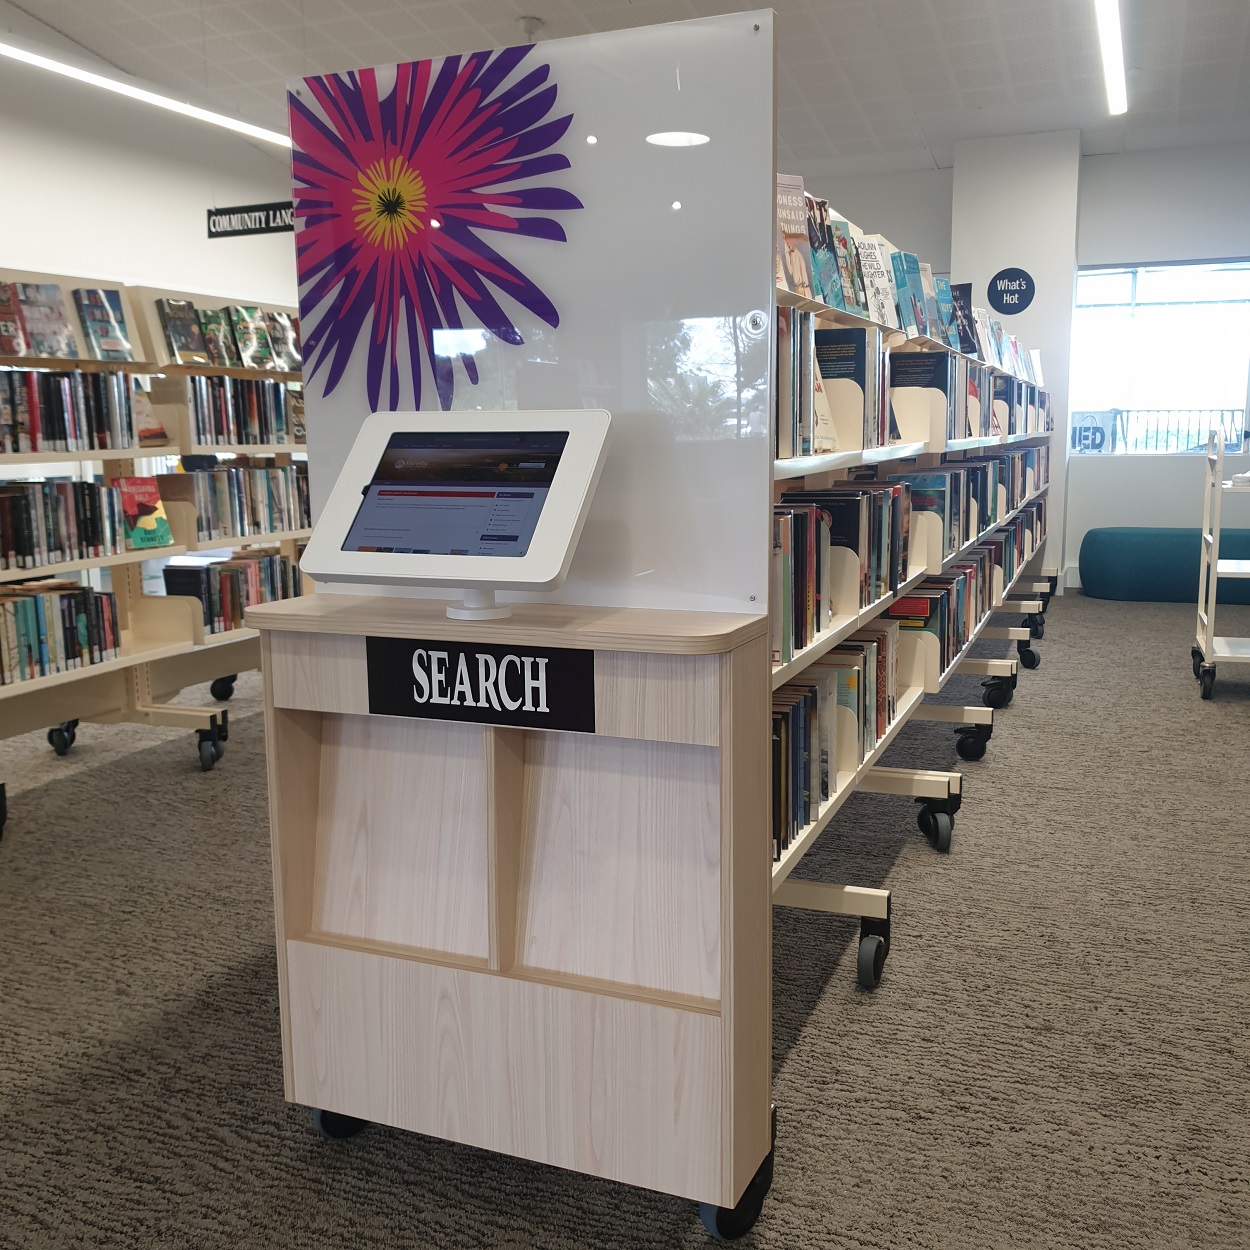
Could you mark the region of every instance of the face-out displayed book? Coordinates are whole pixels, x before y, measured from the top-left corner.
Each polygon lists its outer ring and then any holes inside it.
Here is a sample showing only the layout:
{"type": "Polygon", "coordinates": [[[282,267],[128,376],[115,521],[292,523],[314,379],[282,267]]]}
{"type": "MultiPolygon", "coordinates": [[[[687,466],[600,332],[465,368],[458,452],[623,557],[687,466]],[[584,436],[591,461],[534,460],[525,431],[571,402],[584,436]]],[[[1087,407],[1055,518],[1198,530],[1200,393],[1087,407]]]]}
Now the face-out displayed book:
{"type": "Polygon", "coordinates": [[[152,477],[124,477],[116,480],[120,492],[125,541],[128,551],[173,545],[173,538],[156,478],[152,477]]]}
{"type": "Polygon", "coordinates": [[[778,174],[776,180],[778,234],[777,251],[777,280],[779,285],[795,294],[808,298],[813,298],[810,249],[808,239],[806,203],[802,177],[778,174]]]}
{"type": "Polygon", "coordinates": [[[155,303],[170,352],[176,364],[213,364],[206,348],[197,311],[192,301],[170,298],[158,298],[155,303]]]}
{"type": "Polygon", "coordinates": [[[78,354],[77,342],[65,305],[60,286],[56,284],[20,282],[13,284],[17,293],[26,340],[27,350],[25,354],[36,357],[76,358],[78,354]]]}
{"type": "Polygon", "coordinates": [[[303,367],[299,342],[297,319],[284,312],[267,312],[266,317],[273,357],[274,368],[286,372],[297,372],[303,367]]]}
{"type": "Polygon", "coordinates": [[[274,369],[274,356],[265,315],[257,306],[233,306],[228,310],[241,365],[247,368],[274,369]]]}
{"type": "Polygon", "coordinates": [[[239,367],[241,362],[235,342],[234,334],[228,309],[199,309],[197,311],[206,351],[211,361],[215,365],[226,367],[239,367]]]}
{"type": "Polygon", "coordinates": [[[89,355],[96,360],[134,361],[134,355],[125,319],[121,291],[115,288],[81,288],[72,290],[72,295],[84,333],[84,337],[89,355]]]}
{"type": "Polygon", "coordinates": [[[11,356],[24,356],[27,351],[27,343],[23,320],[15,283],[0,281],[0,355],[11,356]]]}

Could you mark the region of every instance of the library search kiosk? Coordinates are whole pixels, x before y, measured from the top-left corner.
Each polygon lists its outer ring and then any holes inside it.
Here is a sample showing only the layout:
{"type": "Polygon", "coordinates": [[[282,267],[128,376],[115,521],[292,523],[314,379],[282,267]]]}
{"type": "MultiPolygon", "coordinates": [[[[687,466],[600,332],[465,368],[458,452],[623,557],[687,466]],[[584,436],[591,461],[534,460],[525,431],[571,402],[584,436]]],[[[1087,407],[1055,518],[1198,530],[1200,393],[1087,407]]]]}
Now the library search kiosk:
{"type": "Polygon", "coordinates": [[[366,421],[310,542],[301,567],[317,581],[340,583],[327,592],[248,609],[247,623],[261,631],[285,1096],[309,1107],[322,1134],[345,1139],[378,1122],[695,1199],[716,1236],[741,1236],[755,1221],[771,1181],[773,1127],[770,1100],[770,884],[767,625],[762,615],[619,608],[539,601],[496,604],[498,588],[554,588],[567,573],[603,461],[607,412],[377,414],[366,421]],[[452,587],[454,600],[394,593],[405,587],[452,587]]]}

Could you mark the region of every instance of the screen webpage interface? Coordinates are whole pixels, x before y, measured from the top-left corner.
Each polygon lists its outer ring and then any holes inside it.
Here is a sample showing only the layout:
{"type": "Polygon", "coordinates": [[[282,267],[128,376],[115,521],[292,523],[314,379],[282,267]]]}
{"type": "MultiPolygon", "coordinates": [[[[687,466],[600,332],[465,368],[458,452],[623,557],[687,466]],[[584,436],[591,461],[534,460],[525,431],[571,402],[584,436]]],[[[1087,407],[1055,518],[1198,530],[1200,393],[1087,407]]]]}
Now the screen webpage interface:
{"type": "Polygon", "coordinates": [[[565,431],[505,433],[396,433],[391,436],[343,545],[343,551],[521,557],[527,553],[569,434],[565,431]]]}

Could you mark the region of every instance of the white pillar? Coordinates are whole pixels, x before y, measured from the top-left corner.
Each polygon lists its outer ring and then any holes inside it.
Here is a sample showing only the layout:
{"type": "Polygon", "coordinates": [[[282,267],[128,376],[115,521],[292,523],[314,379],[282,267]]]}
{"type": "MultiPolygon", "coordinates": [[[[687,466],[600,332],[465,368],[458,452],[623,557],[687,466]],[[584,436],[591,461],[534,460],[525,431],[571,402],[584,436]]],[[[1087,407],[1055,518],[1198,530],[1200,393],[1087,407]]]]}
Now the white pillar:
{"type": "Polygon", "coordinates": [[[1041,349],[1045,388],[1051,392],[1056,429],[1051,445],[1051,487],[1049,498],[1047,564],[1062,560],[1069,416],[1068,401],[1069,358],[1075,281],[1080,132],[1072,130],[1004,138],[964,141],[955,144],[953,192],[951,282],[972,282],[973,304],[989,308],[987,286],[996,273],[1007,268],[1023,268],[1034,280],[1036,293],[1029,307],[1016,314],[991,313],[1027,347],[1041,349]]]}

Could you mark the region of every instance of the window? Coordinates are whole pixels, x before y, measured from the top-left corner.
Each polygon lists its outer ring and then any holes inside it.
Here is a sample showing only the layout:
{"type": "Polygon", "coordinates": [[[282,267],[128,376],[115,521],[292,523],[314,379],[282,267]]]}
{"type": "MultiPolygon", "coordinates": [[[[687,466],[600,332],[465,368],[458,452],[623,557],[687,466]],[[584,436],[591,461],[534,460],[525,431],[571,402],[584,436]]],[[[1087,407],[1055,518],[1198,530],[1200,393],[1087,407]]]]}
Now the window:
{"type": "Polygon", "coordinates": [[[1073,414],[1072,449],[1081,453],[1199,452],[1205,449],[1209,429],[1222,429],[1228,449],[1241,450],[1244,439],[1247,394],[1250,387],[1250,261],[1150,266],[1080,271],[1077,282],[1070,391],[1073,414]]]}

